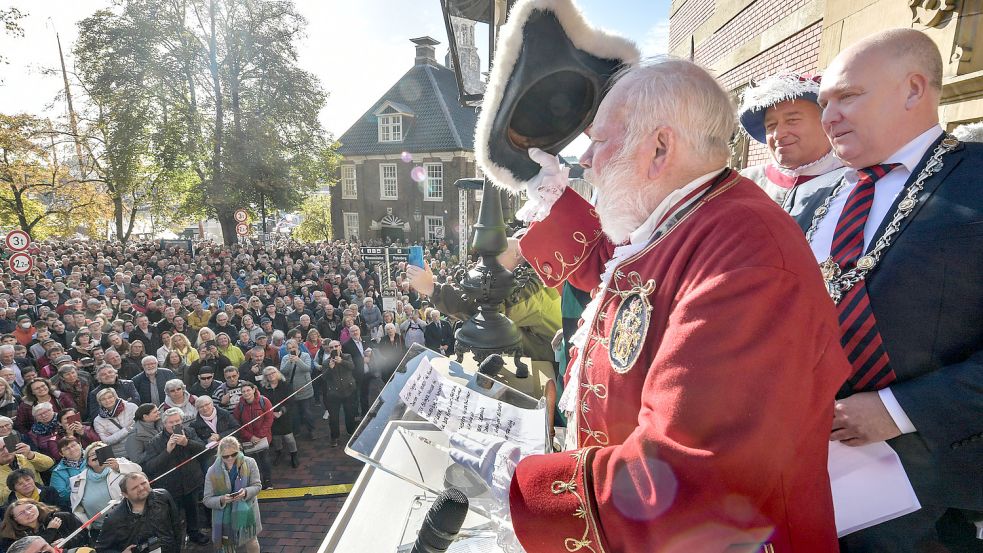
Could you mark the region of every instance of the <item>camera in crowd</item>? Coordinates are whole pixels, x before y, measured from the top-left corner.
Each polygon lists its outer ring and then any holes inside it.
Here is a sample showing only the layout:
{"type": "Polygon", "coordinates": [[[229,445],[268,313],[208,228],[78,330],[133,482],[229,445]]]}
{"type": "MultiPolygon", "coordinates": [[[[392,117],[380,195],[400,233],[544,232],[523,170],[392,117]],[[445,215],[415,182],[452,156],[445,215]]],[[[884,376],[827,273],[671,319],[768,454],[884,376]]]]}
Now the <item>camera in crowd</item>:
{"type": "Polygon", "coordinates": [[[137,545],[132,549],[133,553],[161,553],[161,546],[158,537],[152,536],[142,543],[137,545]]]}

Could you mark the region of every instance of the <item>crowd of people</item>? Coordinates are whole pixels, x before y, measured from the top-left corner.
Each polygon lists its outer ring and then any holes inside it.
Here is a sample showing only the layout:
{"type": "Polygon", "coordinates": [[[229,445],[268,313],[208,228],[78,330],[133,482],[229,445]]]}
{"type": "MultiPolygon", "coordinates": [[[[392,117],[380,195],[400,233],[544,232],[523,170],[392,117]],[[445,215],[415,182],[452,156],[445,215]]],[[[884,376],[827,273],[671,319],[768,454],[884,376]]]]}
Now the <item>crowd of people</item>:
{"type": "MultiPolygon", "coordinates": [[[[201,241],[194,252],[176,245],[162,249],[158,243],[38,242],[36,271],[22,277],[3,272],[0,286],[0,496],[6,500],[0,531],[0,551],[28,535],[66,546],[90,545],[111,552],[155,542],[164,552],[179,551],[184,539],[259,552],[257,537],[261,526],[256,495],[274,486],[277,475],[301,466],[301,448],[337,447],[345,432],[350,435],[379,387],[396,369],[408,348],[418,343],[449,355],[454,352],[454,321],[439,312],[409,284],[404,264],[394,264],[389,286],[397,295],[389,310],[382,309],[382,271],[361,261],[358,241],[302,246],[291,243],[274,246],[221,246],[201,241]],[[126,499],[68,542],[63,540],[115,500],[126,499]],[[326,435],[316,432],[326,418],[326,435]]],[[[443,244],[428,248],[426,257],[437,282],[445,282],[457,261],[443,244]]]]}

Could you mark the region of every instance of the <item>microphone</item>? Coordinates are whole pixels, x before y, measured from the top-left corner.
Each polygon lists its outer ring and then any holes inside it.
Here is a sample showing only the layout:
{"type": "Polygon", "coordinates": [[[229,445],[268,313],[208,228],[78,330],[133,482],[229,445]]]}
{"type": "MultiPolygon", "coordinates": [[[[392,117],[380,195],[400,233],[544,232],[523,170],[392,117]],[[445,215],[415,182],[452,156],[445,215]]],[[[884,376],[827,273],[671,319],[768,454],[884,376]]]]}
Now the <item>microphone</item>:
{"type": "Polygon", "coordinates": [[[491,354],[482,361],[479,366],[479,372],[488,376],[495,376],[504,366],[504,360],[500,354],[491,354]]]}
{"type": "Polygon", "coordinates": [[[469,501],[465,494],[457,488],[448,488],[440,494],[427,514],[411,553],[444,553],[455,539],[467,515],[469,501]]]}

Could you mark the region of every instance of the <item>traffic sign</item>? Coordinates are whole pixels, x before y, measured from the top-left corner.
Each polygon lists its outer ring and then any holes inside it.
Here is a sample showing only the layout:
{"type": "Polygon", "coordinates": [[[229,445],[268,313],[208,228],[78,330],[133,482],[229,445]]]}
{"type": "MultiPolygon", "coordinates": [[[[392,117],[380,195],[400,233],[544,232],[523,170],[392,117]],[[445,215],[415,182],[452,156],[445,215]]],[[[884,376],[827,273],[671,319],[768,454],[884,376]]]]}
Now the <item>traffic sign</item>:
{"type": "Polygon", "coordinates": [[[247,211],[243,209],[239,209],[234,212],[234,220],[238,223],[243,223],[247,221],[248,217],[247,211]]]}
{"type": "Polygon", "coordinates": [[[24,230],[12,230],[5,236],[5,244],[8,249],[14,251],[22,251],[27,249],[31,242],[30,236],[24,230]]]}
{"type": "Polygon", "coordinates": [[[249,228],[247,224],[243,222],[241,222],[236,225],[236,233],[240,236],[244,236],[248,234],[249,228]]]}
{"type": "Polygon", "coordinates": [[[23,275],[28,273],[33,269],[34,261],[30,255],[24,252],[16,252],[9,258],[8,263],[10,269],[14,274],[23,275]]]}
{"type": "Polygon", "coordinates": [[[389,247],[361,247],[360,250],[362,261],[372,263],[382,263],[387,261],[387,252],[389,262],[402,261],[406,261],[408,257],[408,248],[389,247]]]}

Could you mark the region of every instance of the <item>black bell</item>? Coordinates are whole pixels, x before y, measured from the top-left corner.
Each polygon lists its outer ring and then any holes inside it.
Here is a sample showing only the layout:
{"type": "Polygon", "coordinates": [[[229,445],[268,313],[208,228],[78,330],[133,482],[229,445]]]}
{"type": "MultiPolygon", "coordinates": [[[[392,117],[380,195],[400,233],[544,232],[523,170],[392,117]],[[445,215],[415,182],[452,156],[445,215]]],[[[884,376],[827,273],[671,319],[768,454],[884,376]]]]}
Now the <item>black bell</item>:
{"type": "Polygon", "coordinates": [[[531,146],[556,154],[577,137],[592,121],[614,74],[623,66],[637,63],[640,55],[634,44],[627,39],[609,34],[589,26],[571,0],[530,0],[517,3],[503,28],[476,130],[475,144],[478,165],[494,183],[517,192],[539,171],[539,165],[529,158],[527,151],[531,146]]]}

